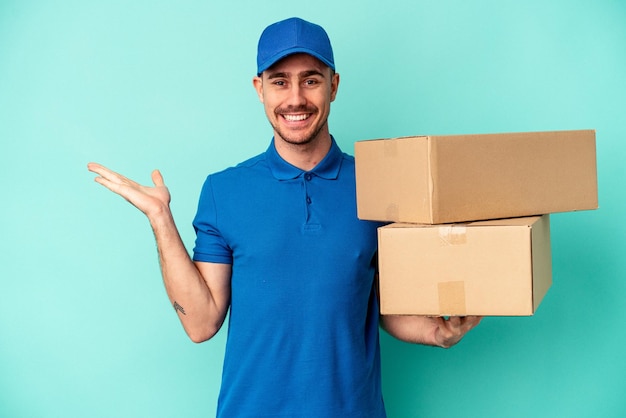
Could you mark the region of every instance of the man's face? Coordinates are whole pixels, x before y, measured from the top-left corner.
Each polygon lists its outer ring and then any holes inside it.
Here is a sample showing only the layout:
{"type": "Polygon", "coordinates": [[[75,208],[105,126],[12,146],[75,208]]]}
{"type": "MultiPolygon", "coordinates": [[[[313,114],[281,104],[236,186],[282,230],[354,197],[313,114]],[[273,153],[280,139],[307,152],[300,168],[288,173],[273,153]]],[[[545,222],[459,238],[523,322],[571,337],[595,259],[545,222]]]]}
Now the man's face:
{"type": "Polygon", "coordinates": [[[276,139],[295,145],[308,144],[325,135],[329,135],[328,131],[327,120],[330,110],[330,104],[335,98],[340,77],[319,60],[307,54],[295,54],[282,59],[267,70],[259,77],[255,77],[253,82],[264,108],[269,121],[273,128],[276,139]]]}

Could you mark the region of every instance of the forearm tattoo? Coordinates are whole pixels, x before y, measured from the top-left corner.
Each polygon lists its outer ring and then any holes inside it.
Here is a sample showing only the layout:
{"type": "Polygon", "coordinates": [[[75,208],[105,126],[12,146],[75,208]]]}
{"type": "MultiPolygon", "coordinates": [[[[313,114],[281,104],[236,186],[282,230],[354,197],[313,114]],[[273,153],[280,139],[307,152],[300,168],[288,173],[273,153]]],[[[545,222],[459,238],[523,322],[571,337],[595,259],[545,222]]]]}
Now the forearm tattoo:
{"type": "Polygon", "coordinates": [[[184,308],[175,301],[174,302],[173,306],[175,310],[175,311],[179,311],[184,315],[186,315],[184,308]]]}

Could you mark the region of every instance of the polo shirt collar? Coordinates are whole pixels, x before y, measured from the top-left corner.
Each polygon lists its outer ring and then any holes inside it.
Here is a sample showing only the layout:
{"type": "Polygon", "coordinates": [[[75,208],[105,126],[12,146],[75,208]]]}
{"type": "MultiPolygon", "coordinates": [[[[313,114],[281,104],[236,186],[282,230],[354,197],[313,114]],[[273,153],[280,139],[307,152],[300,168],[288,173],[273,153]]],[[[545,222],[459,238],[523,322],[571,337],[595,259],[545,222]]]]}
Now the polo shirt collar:
{"type": "MultiPolygon", "coordinates": [[[[287,180],[294,179],[302,175],[305,171],[292,165],[283,159],[278,153],[275,147],[274,137],[266,152],[267,160],[272,173],[275,178],[279,180],[287,180]]],[[[331,146],[327,154],[310,172],[321,178],[332,180],[337,178],[341,166],[342,158],[342,152],[336,143],[331,135],[331,146]]]]}

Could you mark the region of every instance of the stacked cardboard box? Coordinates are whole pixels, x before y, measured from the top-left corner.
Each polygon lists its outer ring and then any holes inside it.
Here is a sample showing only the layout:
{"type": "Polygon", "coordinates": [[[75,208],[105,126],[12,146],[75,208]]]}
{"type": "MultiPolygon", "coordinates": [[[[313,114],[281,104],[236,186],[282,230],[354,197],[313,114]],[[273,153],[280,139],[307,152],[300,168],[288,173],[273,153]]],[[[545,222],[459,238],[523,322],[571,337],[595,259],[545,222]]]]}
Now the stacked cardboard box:
{"type": "Polygon", "coordinates": [[[359,141],[355,145],[358,215],[360,219],[392,222],[378,231],[381,310],[383,314],[457,315],[533,315],[551,284],[551,266],[549,213],[596,209],[598,204],[595,144],[595,130],[473,135],[425,136],[359,141]]]}

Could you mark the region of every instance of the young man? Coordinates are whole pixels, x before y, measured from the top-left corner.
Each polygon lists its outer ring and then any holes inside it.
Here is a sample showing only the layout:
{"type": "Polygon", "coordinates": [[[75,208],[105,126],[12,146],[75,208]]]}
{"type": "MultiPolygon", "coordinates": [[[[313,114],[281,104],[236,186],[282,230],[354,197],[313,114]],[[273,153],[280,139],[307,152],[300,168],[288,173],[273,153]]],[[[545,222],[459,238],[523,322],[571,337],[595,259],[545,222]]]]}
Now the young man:
{"type": "Polygon", "coordinates": [[[322,27],[294,17],[266,27],[258,43],[257,74],[252,81],[274,133],[267,152],[206,178],[194,223],[197,237],[192,260],[188,257],[169,210],[170,195],[158,170],[152,173],[154,187],[144,187],[98,164],[90,163],[88,169],[99,175],[96,181],[122,196],[147,215],[155,234],[165,286],[169,297],[189,337],[196,342],[208,340],[220,329],[230,309],[228,337],[217,416],[226,417],[385,417],[380,374],[379,324],[395,337],[410,342],[448,347],[455,344],[481,319],[472,317],[443,319],[412,316],[379,316],[375,284],[376,228],[381,224],[356,219],[354,158],[342,153],[329,131],[327,119],[339,85],[330,40],[322,27]]]}

